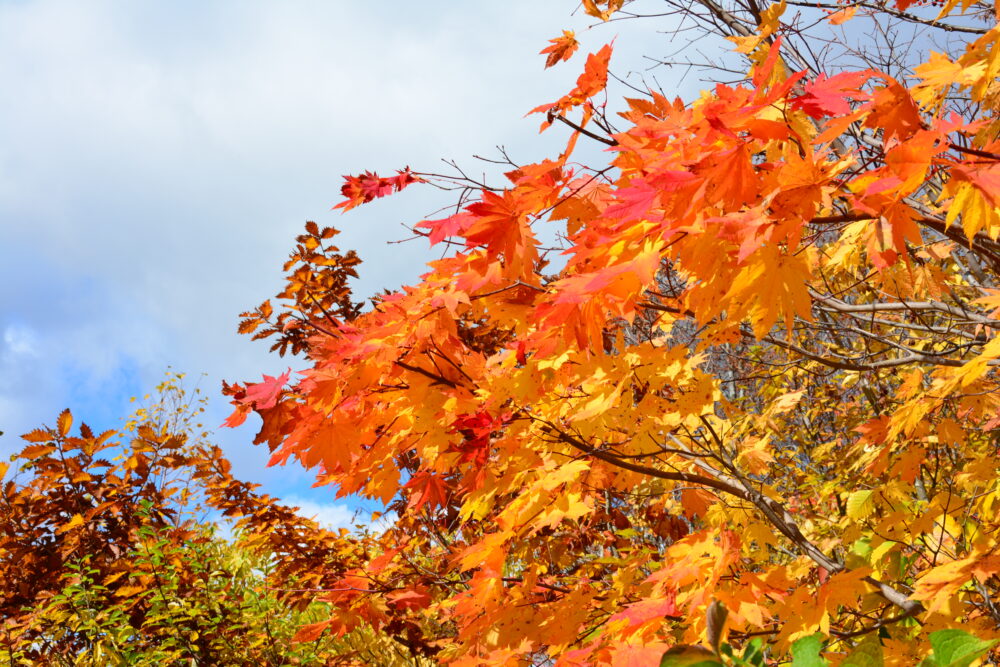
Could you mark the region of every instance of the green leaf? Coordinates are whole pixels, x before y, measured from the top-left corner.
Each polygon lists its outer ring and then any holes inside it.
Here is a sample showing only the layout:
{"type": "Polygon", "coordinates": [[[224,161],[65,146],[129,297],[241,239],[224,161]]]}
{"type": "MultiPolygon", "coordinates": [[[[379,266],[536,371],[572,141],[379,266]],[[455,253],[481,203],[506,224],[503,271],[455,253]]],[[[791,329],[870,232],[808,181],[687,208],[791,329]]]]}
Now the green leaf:
{"type": "Polygon", "coordinates": [[[992,647],[996,644],[998,640],[982,640],[964,631],[956,629],[945,629],[930,634],[930,642],[933,649],[934,664],[938,667],[966,667],[975,659],[983,656],[992,647]]]}
{"type": "MultiPolygon", "coordinates": [[[[763,667],[765,659],[763,648],[764,643],[762,638],[756,637],[745,645],[742,657],[743,664],[755,667],[763,667]]],[[[794,653],[794,645],[793,650],[794,653]]]]}
{"type": "Polygon", "coordinates": [[[679,645],[671,648],[664,653],[661,659],[660,667],[724,667],[712,651],[701,646],[693,645],[679,645]]]}
{"type": "Polygon", "coordinates": [[[876,634],[869,634],[864,639],[859,642],[841,664],[841,667],[882,667],[884,663],[881,642],[876,634]]]}
{"type": "Polygon", "coordinates": [[[862,557],[867,561],[872,553],[871,538],[867,536],[857,539],[852,546],[852,552],[857,555],[862,557]]]}
{"type": "Polygon", "coordinates": [[[823,646],[823,640],[824,636],[820,633],[801,638],[794,642],[791,647],[792,659],[792,667],[826,667],[829,663],[820,656],[823,646]]]}

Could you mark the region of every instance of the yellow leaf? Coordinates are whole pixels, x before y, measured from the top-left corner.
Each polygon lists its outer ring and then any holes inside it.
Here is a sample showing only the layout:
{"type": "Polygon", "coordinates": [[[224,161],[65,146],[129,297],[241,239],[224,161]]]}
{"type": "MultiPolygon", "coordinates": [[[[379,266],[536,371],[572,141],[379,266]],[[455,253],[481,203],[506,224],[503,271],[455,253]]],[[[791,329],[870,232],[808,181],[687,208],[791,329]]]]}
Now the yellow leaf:
{"type": "Polygon", "coordinates": [[[915,590],[911,597],[916,600],[928,601],[927,607],[929,612],[933,612],[947,605],[950,598],[971,579],[971,571],[977,560],[974,556],[949,562],[934,568],[925,573],[916,583],[915,590]]]}
{"type": "Polygon", "coordinates": [[[768,245],[756,252],[735,280],[725,298],[732,300],[734,306],[740,302],[756,302],[751,312],[754,333],[759,338],[764,336],[782,315],[787,329],[791,331],[796,314],[806,320],[811,319],[811,298],[808,291],[814,254],[810,248],[796,254],[786,254],[774,245],[768,245]]]}
{"type": "Polygon", "coordinates": [[[758,31],[762,39],[775,33],[779,26],[779,20],[787,7],[786,0],[779,1],[781,2],[773,3],[765,10],[761,12],[761,20],[758,31]]]}
{"type": "Polygon", "coordinates": [[[874,564],[879,564],[884,557],[889,554],[892,549],[897,546],[897,543],[893,541],[886,541],[873,549],[869,557],[870,562],[874,564]]]}
{"type": "Polygon", "coordinates": [[[575,411],[571,417],[573,421],[580,421],[594,417],[603,414],[613,407],[617,402],[621,393],[623,382],[616,386],[608,387],[608,391],[599,392],[594,394],[581,410],[575,411]]]}
{"type": "Polygon", "coordinates": [[[113,574],[105,578],[102,583],[103,585],[107,586],[116,581],[127,574],[129,573],[125,571],[121,571],[113,574]]]}
{"type": "Polygon", "coordinates": [[[590,463],[586,460],[581,459],[570,462],[560,466],[551,472],[546,474],[541,481],[543,489],[551,490],[562,484],[582,479],[586,474],[590,467],[590,463]]]}
{"type": "Polygon", "coordinates": [[[744,448],[740,452],[737,460],[741,465],[745,465],[751,474],[761,474],[767,470],[767,465],[774,461],[774,458],[770,451],[770,437],[766,437],[761,439],[754,439],[744,444],[744,448]]]}
{"type": "Polygon", "coordinates": [[[855,520],[863,520],[872,514],[875,510],[875,506],[873,498],[875,492],[871,490],[863,490],[851,493],[847,499],[846,508],[846,512],[848,517],[855,520]]]}
{"type": "Polygon", "coordinates": [[[971,86],[981,78],[985,71],[986,67],[985,63],[979,62],[964,68],[960,63],[952,61],[947,55],[935,52],[931,52],[927,62],[914,68],[915,77],[923,80],[911,89],[913,98],[926,108],[936,107],[943,101],[953,85],[965,87],[971,86]]]}
{"type": "Polygon", "coordinates": [[[582,498],[581,493],[571,493],[561,495],[540,514],[531,523],[533,533],[544,528],[553,528],[564,519],[575,520],[593,511],[592,503],[588,499],[582,498]]]}
{"type": "Polygon", "coordinates": [[[68,523],[64,524],[57,529],[57,533],[64,533],[74,528],[85,524],[85,521],[81,514],[78,513],[73,516],[68,523]]]}
{"type": "Polygon", "coordinates": [[[119,588],[114,592],[115,597],[124,598],[132,597],[146,590],[146,587],[139,585],[127,585],[119,588]]]}

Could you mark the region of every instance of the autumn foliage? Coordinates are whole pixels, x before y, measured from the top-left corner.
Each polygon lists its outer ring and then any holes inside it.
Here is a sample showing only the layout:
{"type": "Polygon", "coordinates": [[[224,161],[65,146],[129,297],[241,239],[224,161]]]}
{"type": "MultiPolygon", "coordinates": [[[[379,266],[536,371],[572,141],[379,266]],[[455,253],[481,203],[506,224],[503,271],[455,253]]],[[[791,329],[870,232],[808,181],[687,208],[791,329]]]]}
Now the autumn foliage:
{"type": "Polygon", "coordinates": [[[197,431],[200,406],[186,397],[179,375],[173,374],[159,388],[155,403],[138,411],[121,430],[96,434],[85,424],[76,425],[69,410],[60,414],[54,427],[39,428],[23,436],[29,442],[13,459],[16,466],[0,491],[0,661],[12,665],[210,665],[419,664],[419,655],[389,636],[366,627],[315,641],[310,625],[328,619],[330,608],[314,600],[313,588],[327,586],[358,562],[358,553],[378,547],[368,537],[325,530],[230,474],[230,462],[197,431]],[[231,516],[235,539],[224,539],[209,517],[231,516]]]}
{"type": "MultiPolygon", "coordinates": [[[[247,315],[241,327],[301,356],[291,373],[227,387],[236,407],[233,426],[255,410],[274,464],[303,464],[337,492],[379,499],[398,515],[396,523],[317,597],[335,611],[313,631],[346,632],[358,623],[399,636],[443,664],[779,664],[967,664],[985,655],[1000,636],[1000,489],[997,476],[1000,343],[1000,120],[1000,33],[993,8],[953,0],[929,13],[917,3],[848,3],[819,8],[818,31],[865,21],[896,20],[950,36],[949,48],[900,71],[905,52],[881,60],[861,49],[852,66],[823,66],[795,4],[671,5],[733,46],[746,71],[689,99],[671,98],[652,86],[623,100],[616,118],[608,109],[610,43],[586,56],[575,88],[536,109],[544,130],[568,133],[564,153],[533,164],[510,164],[503,185],[483,185],[405,170],[395,177],[346,177],[344,210],[424,180],[478,190],[452,216],[415,222],[414,230],[445,249],[418,282],[357,305],[347,289],[358,259],[329,244],[335,232],[310,223],[286,268],[291,277],[277,309],[268,302],[247,315]],[[584,167],[577,159],[579,142],[597,142],[607,160],[584,167]]],[[[573,56],[577,37],[566,32],[543,50],[549,66],[573,56]]],[[[628,12],[632,2],[585,2],[584,11],[603,20],[628,12]]]]}

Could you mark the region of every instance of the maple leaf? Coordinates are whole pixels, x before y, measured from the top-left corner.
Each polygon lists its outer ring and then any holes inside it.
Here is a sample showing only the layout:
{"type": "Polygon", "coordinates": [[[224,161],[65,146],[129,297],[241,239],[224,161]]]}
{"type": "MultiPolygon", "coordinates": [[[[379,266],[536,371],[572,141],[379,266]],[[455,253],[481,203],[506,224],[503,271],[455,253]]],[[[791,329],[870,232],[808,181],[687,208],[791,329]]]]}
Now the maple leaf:
{"type": "Polygon", "coordinates": [[[244,423],[252,410],[251,406],[247,404],[248,405],[237,405],[233,412],[223,421],[222,426],[232,428],[236,428],[244,423]]]}
{"type": "Polygon", "coordinates": [[[426,608],[431,603],[431,596],[425,591],[410,589],[392,592],[386,596],[389,604],[396,608],[417,610],[426,608]]]}
{"type": "Polygon", "coordinates": [[[425,471],[415,472],[403,488],[413,490],[406,509],[419,509],[425,505],[432,507],[442,507],[447,504],[450,493],[450,485],[442,476],[425,471]]]}
{"type": "Polygon", "coordinates": [[[612,51],[612,44],[606,44],[596,53],[588,54],[583,74],[579,77],[576,87],[569,96],[581,100],[590,98],[602,91],[607,86],[608,67],[612,51]]]}
{"type": "Polygon", "coordinates": [[[832,25],[840,25],[853,18],[857,10],[857,5],[850,5],[829,15],[826,20],[832,25]]]}
{"type": "Polygon", "coordinates": [[[620,9],[624,3],[624,0],[583,0],[584,11],[589,15],[607,21],[613,13],[620,9]],[[599,9],[601,4],[606,5],[606,9],[599,9]]]}
{"type": "Polygon", "coordinates": [[[754,168],[749,154],[745,147],[741,145],[703,159],[694,167],[695,172],[708,183],[709,192],[713,198],[729,207],[738,208],[755,200],[760,190],[760,181],[754,168]]]}
{"type": "Polygon", "coordinates": [[[604,215],[610,218],[617,218],[624,222],[628,222],[646,217],[660,195],[661,190],[654,187],[644,179],[638,178],[630,183],[628,187],[619,189],[617,193],[618,203],[608,207],[604,210],[604,215]]]}
{"type": "Polygon", "coordinates": [[[537,251],[535,239],[523,208],[524,201],[517,192],[508,191],[498,195],[488,191],[484,192],[481,201],[468,206],[467,210],[474,218],[464,231],[467,246],[483,245],[492,256],[502,256],[506,270],[519,278],[526,277],[526,273],[532,269],[537,258],[537,251]]]}
{"type": "MultiPolygon", "coordinates": [[[[579,76],[575,88],[568,94],[553,103],[538,106],[529,111],[529,115],[535,113],[545,113],[550,115],[564,112],[581,105],[605,89],[607,82],[609,61],[612,54],[612,44],[607,44],[595,53],[588,54],[583,73],[579,76]]],[[[542,127],[543,130],[551,124],[551,120],[547,120],[542,127]]],[[[588,119],[591,112],[588,109],[588,119]]]]}
{"type": "Polygon", "coordinates": [[[864,123],[865,127],[878,127],[882,129],[887,142],[894,138],[904,141],[908,139],[922,127],[922,121],[919,108],[908,90],[896,81],[889,79],[885,87],[875,91],[871,102],[872,108],[864,123]]]}
{"type": "Polygon", "coordinates": [[[424,220],[414,225],[418,228],[430,229],[429,238],[431,245],[435,245],[450,237],[462,235],[465,231],[475,220],[476,216],[468,212],[460,212],[447,218],[436,220],[424,220]]]}
{"type": "Polygon", "coordinates": [[[545,65],[546,68],[551,67],[561,61],[568,61],[578,48],[579,44],[576,39],[574,31],[564,30],[562,36],[549,40],[550,45],[539,52],[542,55],[548,54],[545,65]]]}
{"type": "Polygon", "coordinates": [[[609,624],[619,620],[625,620],[628,627],[635,627],[652,620],[660,620],[668,616],[677,616],[679,612],[675,594],[661,599],[650,598],[628,605],[624,610],[613,615],[608,620],[609,624]]]}
{"type": "Polygon", "coordinates": [[[252,405],[255,410],[265,410],[275,406],[283,388],[288,381],[291,372],[290,368],[282,375],[275,377],[264,375],[264,381],[260,383],[248,383],[242,400],[243,404],[252,405]]]}
{"type": "Polygon", "coordinates": [[[345,212],[360,205],[402,190],[412,183],[424,181],[407,167],[398,171],[395,177],[380,177],[374,172],[365,172],[358,176],[344,176],[344,183],[340,191],[345,199],[332,208],[341,210],[345,212]]]}
{"type": "Polygon", "coordinates": [[[327,620],[307,625],[300,627],[291,640],[294,643],[311,642],[317,640],[327,628],[329,628],[333,622],[332,618],[327,620]]]}
{"type": "Polygon", "coordinates": [[[804,85],[802,94],[790,99],[792,108],[800,110],[815,118],[848,114],[852,109],[850,102],[868,99],[868,94],[861,90],[861,86],[870,80],[875,73],[869,70],[857,72],[844,72],[830,77],[822,74],[804,85]]]}

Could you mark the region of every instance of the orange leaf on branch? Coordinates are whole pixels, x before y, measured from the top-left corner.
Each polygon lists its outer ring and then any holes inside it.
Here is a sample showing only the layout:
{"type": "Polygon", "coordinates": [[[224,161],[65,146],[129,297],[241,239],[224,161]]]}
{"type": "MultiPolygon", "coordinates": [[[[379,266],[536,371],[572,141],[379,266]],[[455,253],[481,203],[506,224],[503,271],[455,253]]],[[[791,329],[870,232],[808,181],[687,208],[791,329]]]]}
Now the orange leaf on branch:
{"type": "Polygon", "coordinates": [[[548,54],[545,65],[546,68],[551,67],[561,61],[568,61],[579,47],[574,31],[564,30],[562,36],[549,40],[551,45],[543,49],[540,53],[542,55],[548,54]]]}

